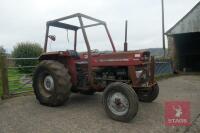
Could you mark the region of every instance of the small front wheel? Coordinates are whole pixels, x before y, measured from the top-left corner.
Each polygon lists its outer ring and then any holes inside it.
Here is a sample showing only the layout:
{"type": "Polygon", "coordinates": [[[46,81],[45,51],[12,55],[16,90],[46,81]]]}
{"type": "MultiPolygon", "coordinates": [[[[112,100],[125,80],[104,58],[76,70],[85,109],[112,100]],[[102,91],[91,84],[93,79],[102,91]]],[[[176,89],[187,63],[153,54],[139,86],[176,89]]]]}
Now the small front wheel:
{"type": "Polygon", "coordinates": [[[105,110],[109,117],[113,118],[112,119],[124,122],[127,122],[133,119],[136,115],[138,111],[138,99],[137,95],[133,89],[132,88],[132,87],[124,83],[116,82],[115,83],[111,83],[105,90],[103,94],[103,103],[105,110]]]}
{"type": "Polygon", "coordinates": [[[145,102],[152,102],[153,101],[158,97],[159,93],[159,88],[158,84],[155,84],[154,86],[149,89],[149,91],[143,92],[139,92],[138,95],[140,101],[145,102]]]}

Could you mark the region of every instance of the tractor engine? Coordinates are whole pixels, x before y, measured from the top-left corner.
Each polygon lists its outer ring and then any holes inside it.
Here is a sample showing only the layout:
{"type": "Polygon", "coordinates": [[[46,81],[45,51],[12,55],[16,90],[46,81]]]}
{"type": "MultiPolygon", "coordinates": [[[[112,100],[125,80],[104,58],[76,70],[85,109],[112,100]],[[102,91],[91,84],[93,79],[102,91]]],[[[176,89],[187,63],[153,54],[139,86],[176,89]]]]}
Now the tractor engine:
{"type": "Polygon", "coordinates": [[[109,84],[112,82],[119,82],[130,83],[131,80],[129,79],[128,74],[128,69],[126,68],[116,68],[111,67],[107,68],[97,68],[95,72],[94,70],[95,78],[95,82],[96,84],[102,86],[100,87],[104,88],[109,84]]]}
{"type": "MultiPolygon", "coordinates": [[[[131,80],[128,73],[128,68],[126,67],[119,67],[115,68],[111,67],[109,68],[97,68],[94,74],[95,80],[95,84],[99,85],[103,88],[107,86],[109,84],[113,82],[121,82],[129,84],[131,84],[131,80]]],[[[136,66],[136,71],[135,75],[139,82],[142,86],[146,86],[149,79],[148,71],[146,71],[147,66],[138,66],[137,68],[136,66]]]]}

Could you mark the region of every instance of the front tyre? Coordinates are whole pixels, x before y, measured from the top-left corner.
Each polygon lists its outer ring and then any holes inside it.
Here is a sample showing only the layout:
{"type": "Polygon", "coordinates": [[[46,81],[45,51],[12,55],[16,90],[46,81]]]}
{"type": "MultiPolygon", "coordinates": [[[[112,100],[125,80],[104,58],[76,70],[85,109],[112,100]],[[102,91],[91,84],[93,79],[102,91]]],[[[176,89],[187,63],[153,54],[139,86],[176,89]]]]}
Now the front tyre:
{"type": "Polygon", "coordinates": [[[105,90],[103,94],[103,102],[104,108],[106,112],[109,117],[115,120],[124,122],[128,122],[133,119],[136,115],[138,111],[138,98],[134,90],[128,85],[124,83],[116,82],[112,83],[105,89],[105,90]]]}
{"type": "Polygon", "coordinates": [[[35,71],[33,77],[33,86],[36,97],[40,103],[41,104],[48,106],[59,106],[64,104],[65,102],[69,97],[72,85],[70,79],[70,74],[69,76],[68,71],[64,66],[64,65],[56,61],[49,60],[45,60],[41,62],[40,62],[35,71]]]}
{"type": "Polygon", "coordinates": [[[149,89],[151,90],[144,92],[139,92],[138,95],[140,101],[145,102],[151,102],[155,100],[158,96],[159,92],[159,88],[158,84],[156,84],[151,88],[149,89]]]}

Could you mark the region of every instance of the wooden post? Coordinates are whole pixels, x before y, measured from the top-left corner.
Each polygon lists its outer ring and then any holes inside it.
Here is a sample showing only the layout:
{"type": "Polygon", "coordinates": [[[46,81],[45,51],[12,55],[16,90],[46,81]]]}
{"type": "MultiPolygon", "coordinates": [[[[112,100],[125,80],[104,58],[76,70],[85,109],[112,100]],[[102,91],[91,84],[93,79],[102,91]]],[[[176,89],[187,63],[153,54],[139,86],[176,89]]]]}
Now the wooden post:
{"type": "Polygon", "coordinates": [[[151,60],[150,69],[150,82],[153,83],[154,83],[155,79],[154,80],[155,76],[154,78],[155,74],[155,61],[154,56],[151,56],[151,60]]]}
{"type": "Polygon", "coordinates": [[[0,78],[1,76],[2,86],[3,95],[2,98],[4,99],[9,97],[9,92],[8,77],[8,71],[7,64],[7,60],[5,55],[0,55],[0,76],[1,74],[0,78]]]}
{"type": "Polygon", "coordinates": [[[165,19],[164,6],[164,0],[161,0],[162,8],[162,35],[163,47],[164,55],[163,55],[165,59],[166,55],[166,51],[165,40],[165,19]]]}

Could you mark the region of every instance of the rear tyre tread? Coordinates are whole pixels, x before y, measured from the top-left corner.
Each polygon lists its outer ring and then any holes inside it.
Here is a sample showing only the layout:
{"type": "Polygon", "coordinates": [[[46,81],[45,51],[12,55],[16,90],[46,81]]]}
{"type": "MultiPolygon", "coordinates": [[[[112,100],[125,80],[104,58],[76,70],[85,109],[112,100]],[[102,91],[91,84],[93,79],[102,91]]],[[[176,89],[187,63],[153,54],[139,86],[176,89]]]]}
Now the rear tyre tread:
{"type": "Polygon", "coordinates": [[[68,75],[68,71],[64,66],[64,65],[56,61],[50,60],[44,60],[38,65],[34,73],[33,78],[33,84],[34,92],[36,96],[40,103],[41,104],[48,106],[53,106],[51,107],[63,105],[68,99],[70,94],[71,87],[72,85],[70,79],[71,79],[69,73],[68,75]],[[52,93],[50,97],[44,97],[40,92],[39,85],[38,85],[40,73],[45,72],[43,71],[48,71],[54,78],[55,85],[55,89],[52,93]]]}

